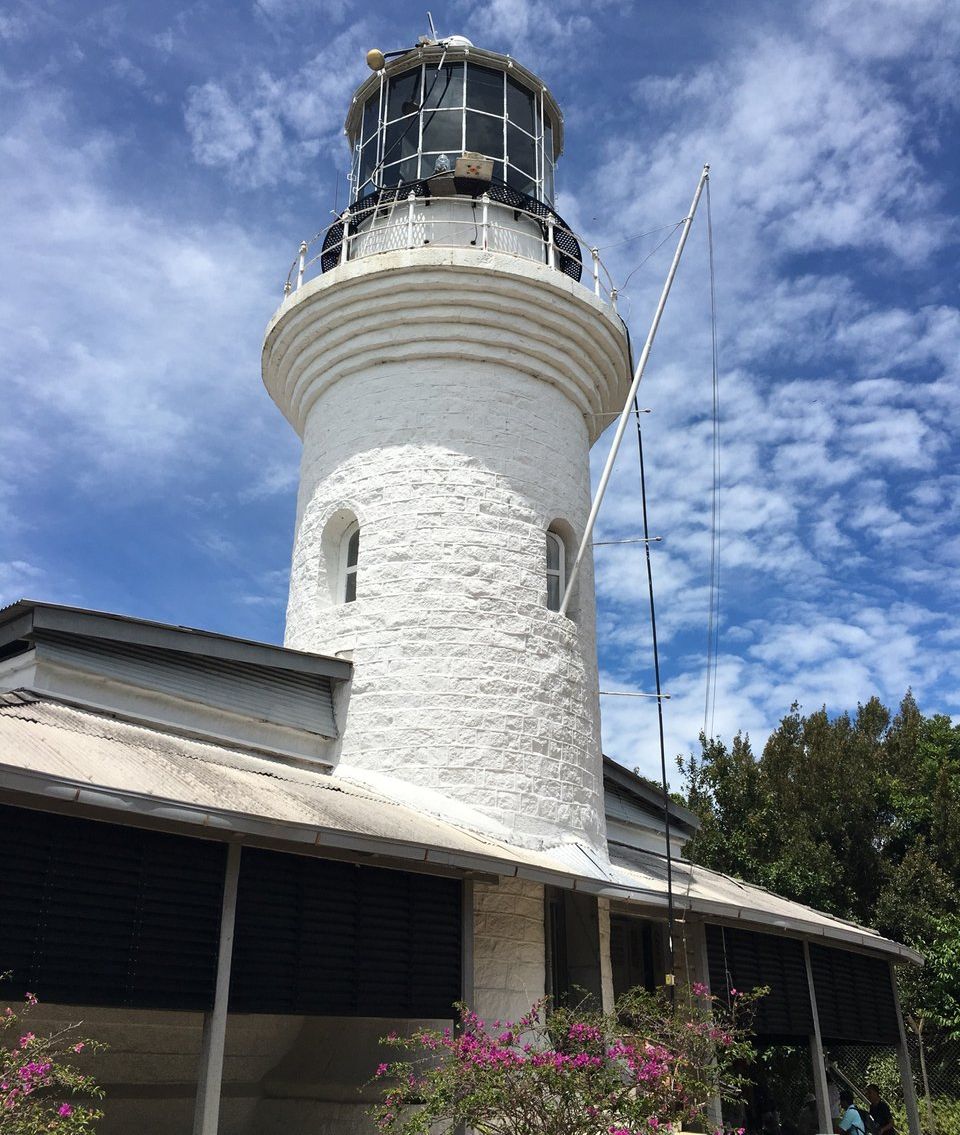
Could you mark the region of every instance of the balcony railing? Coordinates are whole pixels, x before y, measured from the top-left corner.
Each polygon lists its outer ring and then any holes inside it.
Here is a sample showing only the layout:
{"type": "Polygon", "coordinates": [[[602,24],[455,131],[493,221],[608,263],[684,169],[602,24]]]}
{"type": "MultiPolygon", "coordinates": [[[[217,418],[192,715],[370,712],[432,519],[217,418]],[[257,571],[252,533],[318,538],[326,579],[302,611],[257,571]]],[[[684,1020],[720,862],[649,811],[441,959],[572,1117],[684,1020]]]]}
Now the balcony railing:
{"type": "Polygon", "coordinates": [[[550,207],[503,184],[494,183],[481,195],[438,193],[435,179],[370,193],[340,215],[328,229],[302,244],[285,281],[284,296],[289,295],[310,279],[350,261],[387,252],[426,247],[473,248],[545,264],[588,287],[617,310],[617,290],[595,247],[590,249],[587,280],[583,280],[584,259],[581,240],[550,207]]]}

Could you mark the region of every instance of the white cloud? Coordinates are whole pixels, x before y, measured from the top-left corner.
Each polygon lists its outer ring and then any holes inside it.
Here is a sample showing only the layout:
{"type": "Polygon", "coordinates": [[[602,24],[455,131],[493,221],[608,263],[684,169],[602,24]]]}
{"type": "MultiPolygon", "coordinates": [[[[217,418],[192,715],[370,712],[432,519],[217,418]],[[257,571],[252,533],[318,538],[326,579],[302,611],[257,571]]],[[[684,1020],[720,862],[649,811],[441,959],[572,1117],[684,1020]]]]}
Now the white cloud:
{"type": "Polygon", "coordinates": [[[161,105],[167,100],[163,92],[155,89],[144,70],[125,55],[118,55],[111,62],[111,67],[115,75],[122,81],[142,94],[156,105],[161,105]]]}
{"type": "Polygon", "coordinates": [[[132,493],[188,476],[236,447],[253,465],[263,450],[260,421],[281,432],[263,401],[256,364],[260,332],[280,294],[280,259],[228,220],[202,225],[120,200],[110,188],[112,173],[125,156],[111,137],[78,132],[62,98],[35,93],[10,109],[0,135],[0,190],[10,228],[0,250],[0,318],[6,328],[6,379],[20,429],[29,431],[36,474],[46,458],[70,469],[72,482],[115,478],[116,491],[132,493]]]}
{"type": "Polygon", "coordinates": [[[534,70],[551,70],[574,48],[582,57],[597,49],[595,18],[602,9],[611,6],[611,0],[597,0],[588,8],[572,0],[487,0],[481,4],[473,0],[462,0],[452,8],[464,26],[455,26],[451,17],[444,22],[451,26],[437,27],[440,34],[465,34],[479,47],[509,54],[534,70]]]}
{"type": "Polygon", "coordinates": [[[316,170],[318,154],[324,153],[339,169],[349,161],[349,151],[342,134],[343,115],[353,89],[365,78],[366,26],[361,21],[331,40],[324,50],[291,74],[275,75],[262,68],[251,74],[237,75],[226,80],[212,79],[189,90],[183,112],[195,159],[204,166],[224,169],[234,183],[249,188],[302,181],[316,170]]]}
{"type": "Polygon", "coordinates": [[[37,565],[23,560],[13,560],[9,561],[0,561],[0,607],[6,606],[22,598],[35,598],[40,591],[47,586],[47,576],[44,570],[37,565]]]}
{"type": "Polygon", "coordinates": [[[254,7],[255,12],[270,22],[286,23],[291,20],[305,17],[328,24],[339,24],[345,17],[357,11],[347,0],[255,0],[254,7]]]}
{"type": "Polygon", "coordinates": [[[810,16],[814,24],[840,44],[854,58],[872,61],[900,59],[904,57],[923,58],[952,55],[955,61],[960,39],[960,11],[952,0],[822,0],[810,8],[810,16]]]}
{"type": "Polygon", "coordinates": [[[21,15],[0,12],[0,42],[6,42],[11,43],[20,41],[26,38],[30,31],[30,26],[27,20],[21,15]]]}
{"type": "MultiPolygon", "coordinates": [[[[894,704],[909,685],[936,710],[958,685],[959,652],[928,647],[947,624],[957,589],[949,563],[960,546],[954,535],[956,488],[960,311],[939,298],[911,304],[908,287],[890,304],[874,297],[873,274],[889,283],[927,263],[959,234],[940,208],[944,193],[925,168],[916,109],[875,65],[893,5],[874,6],[834,3],[816,7],[813,26],[790,34],[753,29],[729,55],[680,76],[642,80],[636,94],[657,130],[646,135],[642,117],[623,132],[607,131],[607,160],[564,210],[577,222],[590,209],[606,227],[594,237],[603,246],[677,216],[689,198],[700,161],[712,159],[721,343],[721,637],[715,727],[726,736],[743,727],[761,741],[794,700],[839,711],[877,693],[894,704]],[[857,12],[847,27],[862,38],[856,48],[836,29],[845,9],[857,12]]],[[[709,555],[710,431],[709,347],[701,214],[664,322],[641,397],[656,413],[644,423],[651,524],[666,540],[654,557],[662,661],[672,699],[665,707],[669,757],[690,747],[703,724],[709,555]]],[[[646,689],[650,667],[645,580],[627,551],[601,549],[597,567],[604,682],[646,689]]],[[[657,771],[655,710],[628,699],[604,699],[604,737],[609,753],[654,775],[657,771]]],[[[622,456],[602,518],[604,536],[623,536],[638,525],[635,455],[622,456]]],[[[945,6],[924,2],[884,56],[931,56],[945,6]]],[[[635,341],[642,337],[674,241],[632,284],[635,341]]],[[[607,253],[615,279],[624,279],[646,250],[627,244],[607,253]]]]}

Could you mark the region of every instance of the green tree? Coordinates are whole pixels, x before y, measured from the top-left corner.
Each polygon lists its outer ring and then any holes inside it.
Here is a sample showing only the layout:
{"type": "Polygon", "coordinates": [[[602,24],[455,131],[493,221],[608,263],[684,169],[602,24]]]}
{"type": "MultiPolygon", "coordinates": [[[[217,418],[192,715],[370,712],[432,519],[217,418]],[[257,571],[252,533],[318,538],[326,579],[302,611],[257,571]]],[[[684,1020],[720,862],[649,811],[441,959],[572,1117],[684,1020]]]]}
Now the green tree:
{"type": "Polygon", "coordinates": [[[701,752],[678,760],[686,781],[686,803],[701,818],[701,828],[686,848],[690,858],[838,916],[856,919],[918,949],[928,961],[923,970],[904,972],[904,1006],[951,1035],[960,1036],[960,727],[943,715],[924,717],[909,690],[894,717],[874,696],[852,714],[829,715],[824,707],[805,716],[795,703],[755,758],[748,738],[738,734],[729,749],[722,741],[701,739],[701,752]]]}

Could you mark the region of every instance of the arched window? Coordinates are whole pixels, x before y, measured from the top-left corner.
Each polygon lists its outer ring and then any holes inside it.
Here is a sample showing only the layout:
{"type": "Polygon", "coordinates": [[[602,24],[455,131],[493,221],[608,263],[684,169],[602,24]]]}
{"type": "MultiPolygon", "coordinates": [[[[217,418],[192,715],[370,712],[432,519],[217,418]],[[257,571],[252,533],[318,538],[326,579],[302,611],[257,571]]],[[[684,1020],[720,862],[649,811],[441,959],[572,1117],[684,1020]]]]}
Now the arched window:
{"type": "Polygon", "coordinates": [[[342,602],[347,603],[355,601],[357,596],[357,574],[360,539],[360,532],[358,523],[353,523],[346,530],[341,539],[340,553],[341,573],[341,588],[342,602]]]}
{"type": "Polygon", "coordinates": [[[549,610],[559,611],[565,588],[565,547],[561,537],[553,531],[547,531],[545,535],[546,541],[546,562],[547,606],[549,610]]]}

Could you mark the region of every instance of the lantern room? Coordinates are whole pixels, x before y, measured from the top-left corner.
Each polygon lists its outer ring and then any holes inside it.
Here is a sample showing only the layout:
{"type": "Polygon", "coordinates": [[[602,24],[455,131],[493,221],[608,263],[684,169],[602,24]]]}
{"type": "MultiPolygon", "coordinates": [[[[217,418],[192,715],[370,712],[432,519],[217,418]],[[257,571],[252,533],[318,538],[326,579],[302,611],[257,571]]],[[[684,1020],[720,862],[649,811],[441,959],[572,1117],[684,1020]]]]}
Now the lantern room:
{"type": "MultiPolygon", "coordinates": [[[[352,200],[356,202],[377,190],[420,183],[437,175],[453,173],[462,155],[484,159],[482,179],[493,185],[501,184],[551,206],[554,201],[554,165],[562,149],[562,114],[543,82],[508,56],[475,48],[465,37],[455,36],[439,42],[427,41],[389,61],[356,92],[345,128],[353,153],[351,176],[352,200]]],[[[375,63],[384,60],[380,53],[372,53],[375,63]]]]}

